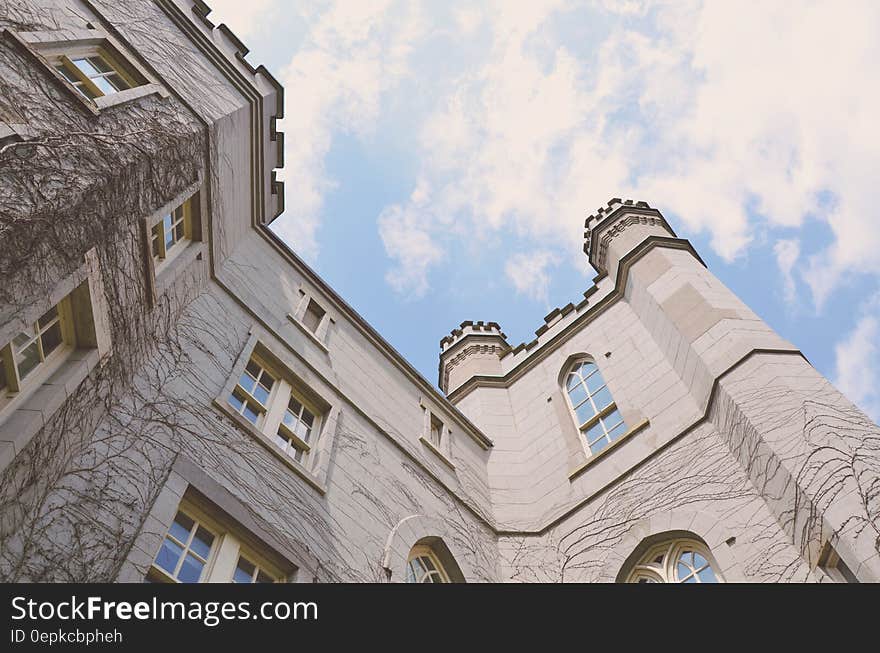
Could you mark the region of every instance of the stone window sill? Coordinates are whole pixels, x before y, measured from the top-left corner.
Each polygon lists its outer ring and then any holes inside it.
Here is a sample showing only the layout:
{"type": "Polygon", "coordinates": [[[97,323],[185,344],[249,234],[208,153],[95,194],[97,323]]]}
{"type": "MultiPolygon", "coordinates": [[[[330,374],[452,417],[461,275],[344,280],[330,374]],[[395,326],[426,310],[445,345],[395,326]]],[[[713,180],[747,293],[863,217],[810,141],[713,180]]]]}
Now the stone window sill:
{"type": "Polygon", "coordinates": [[[317,346],[325,353],[329,354],[329,348],[309,329],[292,315],[288,314],[287,316],[288,320],[296,326],[303,333],[317,346]]]}
{"type": "Polygon", "coordinates": [[[454,471],[455,467],[454,463],[431,442],[423,436],[420,436],[419,441],[436,456],[447,466],[454,471]]]}
{"type": "Polygon", "coordinates": [[[222,400],[216,399],[212,403],[240,429],[248,434],[321,495],[326,495],[327,488],[306,468],[285,453],[263,433],[256,428],[247,420],[232,410],[222,400]]]}

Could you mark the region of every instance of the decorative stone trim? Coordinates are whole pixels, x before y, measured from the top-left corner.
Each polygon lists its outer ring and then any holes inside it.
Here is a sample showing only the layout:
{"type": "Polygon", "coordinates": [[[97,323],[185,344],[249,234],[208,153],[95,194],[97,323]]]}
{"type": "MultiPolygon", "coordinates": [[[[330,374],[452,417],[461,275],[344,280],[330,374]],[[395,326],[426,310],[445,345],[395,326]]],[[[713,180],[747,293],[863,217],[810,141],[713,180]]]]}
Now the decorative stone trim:
{"type": "Polygon", "coordinates": [[[476,577],[468,563],[468,559],[455,541],[454,531],[446,521],[440,518],[416,514],[404,518],[392,528],[387,538],[382,560],[382,564],[389,582],[404,582],[406,577],[406,567],[410,551],[417,544],[426,543],[436,550],[440,543],[448,552],[452,560],[444,559],[441,550],[437,552],[452,582],[465,582],[476,577]]]}
{"type": "Polygon", "coordinates": [[[450,373],[452,369],[459,365],[466,359],[474,354],[495,354],[500,358],[511,349],[504,346],[491,344],[469,345],[463,349],[445,363],[442,384],[442,388],[448,388],[450,373]]]}
{"type": "Polygon", "coordinates": [[[601,269],[605,269],[605,264],[607,255],[607,251],[611,241],[625,230],[629,226],[636,224],[666,227],[666,221],[661,218],[646,216],[631,216],[618,222],[602,236],[599,245],[599,249],[596,261],[598,265],[601,269]]]}

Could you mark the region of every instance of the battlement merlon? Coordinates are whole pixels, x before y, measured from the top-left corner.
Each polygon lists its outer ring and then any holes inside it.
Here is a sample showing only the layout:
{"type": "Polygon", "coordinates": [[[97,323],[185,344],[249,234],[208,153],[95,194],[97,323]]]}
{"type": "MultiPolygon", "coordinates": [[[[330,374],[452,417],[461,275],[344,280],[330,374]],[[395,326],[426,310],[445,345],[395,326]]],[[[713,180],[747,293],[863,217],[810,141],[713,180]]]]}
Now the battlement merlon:
{"type": "Polygon", "coordinates": [[[623,200],[619,198],[612,198],[605,207],[599,208],[597,212],[586,219],[584,237],[584,251],[587,255],[590,263],[600,275],[616,276],[619,260],[650,236],[678,237],[660,212],[643,201],[623,200]]]}

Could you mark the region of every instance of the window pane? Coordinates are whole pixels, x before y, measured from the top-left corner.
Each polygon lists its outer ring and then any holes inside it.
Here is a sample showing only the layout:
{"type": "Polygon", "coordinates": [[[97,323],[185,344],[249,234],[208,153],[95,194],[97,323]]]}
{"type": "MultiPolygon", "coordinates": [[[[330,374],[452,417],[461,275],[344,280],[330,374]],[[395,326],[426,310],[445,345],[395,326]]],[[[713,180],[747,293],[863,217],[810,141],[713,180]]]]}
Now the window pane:
{"type": "Polygon", "coordinates": [[[239,385],[244,389],[249,392],[253,392],[253,389],[256,384],[256,380],[247,372],[242,374],[239,380],[239,385]]]}
{"type": "Polygon", "coordinates": [[[714,573],[711,568],[707,566],[707,567],[698,573],[701,582],[706,583],[718,583],[717,579],[714,573]]]}
{"type": "Polygon", "coordinates": [[[19,378],[24,379],[40,362],[38,347],[37,343],[34,342],[19,353],[18,360],[18,364],[19,378]]]}
{"type": "Polygon", "coordinates": [[[240,557],[233,577],[233,582],[240,583],[250,583],[252,582],[255,569],[255,565],[243,557],[240,557]]]}
{"type": "Polygon", "coordinates": [[[679,580],[683,580],[688,577],[691,572],[690,568],[685,564],[679,562],[677,565],[677,572],[679,580]]]}
{"type": "Polygon", "coordinates": [[[41,335],[44,356],[48,356],[53,351],[61,344],[62,340],[60,323],[57,322],[41,335]]]}
{"type": "Polygon", "coordinates": [[[627,431],[627,427],[623,422],[616,427],[609,431],[609,437],[613,440],[623,435],[627,431]]]}
{"type": "Polygon", "coordinates": [[[41,327],[44,327],[50,323],[56,318],[58,317],[58,313],[57,306],[54,306],[51,308],[39,318],[38,322],[41,327]]]}
{"type": "Polygon", "coordinates": [[[103,77],[96,77],[91,81],[98,87],[100,91],[106,95],[117,93],[117,89],[113,87],[107,79],[103,77]]]}
{"type": "Polygon", "coordinates": [[[189,535],[194,525],[194,521],[190,518],[181,512],[178,512],[172,525],[169,531],[170,534],[182,543],[188,543],[189,535]]]}
{"type": "Polygon", "coordinates": [[[12,342],[14,346],[16,353],[21,352],[21,350],[27,346],[27,345],[35,335],[33,331],[29,332],[21,332],[15,336],[12,342]]]}
{"type": "Polygon", "coordinates": [[[253,395],[259,402],[265,406],[269,397],[269,393],[261,384],[257,384],[253,391],[253,395]]]}
{"type": "Polygon", "coordinates": [[[200,526],[195,535],[190,546],[191,550],[203,558],[207,558],[214,538],[212,534],[203,527],[200,526]]]}
{"type": "Polygon", "coordinates": [[[604,387],[596,393],[593,398],[598,410],[605,408],[613,402],[611,395],[607,387],[604,387]]]}
{"type": "Polygon", "coordinates": [[[294,416],[298,416],[302,410],[302,406],[298,400],[295,397],[291,396],[288,407],[290,411],[294,416]]]}
{"type": "Polygon", "coordinates": [[[602,438],[591,444],[590,445],[591,454],[595,454],[602,450],[608,443],[607,439],[602,438]]]}
{"type": "Polygon", "coordinates": [[[579,423],[582,424],[595,415],[596,412],[589,401],[587,401],[576,409],[576,415],[579,423]]]}
{"type": "Polygon", "coordinates": [[[587,393],[585,388],[583,384],[579,383],[569,390],[569,395],[572,407],[577,407],[581,403],[587,398],[587,393]]]}
{"type": "Polygon", "coordinates": [[[289,443],[289,439],[280,433],[275,433],[275,440],[276,444],[283,449],[286,449],[289,443]]]}
{"type": "Polygon", "coordinates": [[[176,225],[175,230],[175,236],[178,241],[183,239],[185,235],[184,227],[184,223],[181,222],[176,225]]]}
{"type": "Polygon", "coordinates": [[[408,562],[407,570],[406,583],[417,583],[418,581],[416,574],[415,565],[415,560],[408,562]]]}
{"type": "Polygon", "coordinates": [[[97,71],[102,72],[110,72],[114,69],[100,56],[94,56],[92,57],[88,57],[88,61],[97,71]]]}
{"type": "Polygon", "coordinates": [[[302,422],[298,422],[295,428],[295,432],[298,437],[303,440],[307,442],[309,434],[309,429],[302,422]]]}
{"type": "Polygon", "coordinates": [[[581,364],[580,373],[583,378],[586,378],[590,375],[597,370],[597,366],[593,363],[588,361],[581,364]]]}
{"type": "Polygon", "coordinates": [[[79,81],[74,74],[68,70],[66,66],[62,65],[57,65],[56,70],[66,79],[72,83],[79,81]]]}
{"type": "Polygon", "coordinates": [[[586,432],[587,441],[591,444],[600,439],[604,438],[605,434],[603,429],[601,423],[597,423],[589,428],[586,432]]]}
{"type": "Polygon", "coordinates": [[[302,417],[302,421],[309,427],[313,426],[314,417],[307,409],[303,411],[302,417]]]}
{"type": "Polygon", "coordinates": [[[243,400],[242,400],[234,394],[229,397],[229,404],[233,406],[236,410],[236,411],[240,412],[244,404],[243,400]]]}
{"type": "Polygon", "coordinates": [[[256,425],[259,417],[259,413],[252,408],[249,404],[245,404],[243,416],[254,424],[256,425]]]}
{"type": "Polygon", "coordinates": [[[597,371],[590,376],[585,378],[585,382],[591,394],[595,393],[598,389],[604,385],[604,381],[601,374],[597,371]]]}
{"type": "Polygon", "coordinates": [[[181,566],[177,579],[184,583],[198,583],[204,563],[199,560],[189,553],[181,566]]]}
{"type": "Polygon", "coordinates": [[[92,63],[88,59],[82,58],[74,59],[73,62],[85,75],[91,78],[99,75],[100,71],[96,69],[92,63]]]}
{"type": "Polygon", "coordinates": [[[106,78],[112,85],[117,91],[124,90],[130,88],[129,84],[117,73],[114,73],[107,76],[106,78]]]}
{"type": "Polygon", "coordinates": [[[261,377],[259,382],[266,390],[271,391],[274,384],[275,379],[271,375],[264,371],[261,377]]]}
{"type": "Polygon", "coordinates": [[[171,540],[166,538],[156,558],[156,565],[173,575],[175,569],[183,550],[180,546],[171,540]]]}

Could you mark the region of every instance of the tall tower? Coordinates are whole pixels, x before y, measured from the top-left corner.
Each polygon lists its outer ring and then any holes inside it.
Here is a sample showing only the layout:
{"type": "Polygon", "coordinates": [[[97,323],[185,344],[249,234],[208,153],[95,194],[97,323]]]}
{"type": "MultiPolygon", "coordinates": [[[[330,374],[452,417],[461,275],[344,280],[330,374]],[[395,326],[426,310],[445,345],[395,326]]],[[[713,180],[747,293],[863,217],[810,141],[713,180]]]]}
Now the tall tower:
{"type": "Polygon", "coordinates": [[[581,302],[551,311],[532,342],[511,348],[496,328],[482,337],[469,331],[447,336],[441,346],[441,386],[452,402],[497,444],[489,458],[489,476],[499,528],[511,534],[500,538],[501,566],[508,577],[541,580],[618,580],[656,573],[637,559],[679,532],[704,549],[718,575],[728,580],[880,580],[879,542],[880,430],[811,366],[795,346],[782,338],[709,271],[689,241],[679,238],[661,213],[646,203],[615,199],[586,219],[584,251],[599,274],[581,302]]]}

